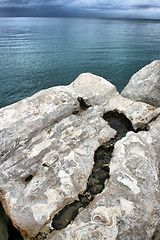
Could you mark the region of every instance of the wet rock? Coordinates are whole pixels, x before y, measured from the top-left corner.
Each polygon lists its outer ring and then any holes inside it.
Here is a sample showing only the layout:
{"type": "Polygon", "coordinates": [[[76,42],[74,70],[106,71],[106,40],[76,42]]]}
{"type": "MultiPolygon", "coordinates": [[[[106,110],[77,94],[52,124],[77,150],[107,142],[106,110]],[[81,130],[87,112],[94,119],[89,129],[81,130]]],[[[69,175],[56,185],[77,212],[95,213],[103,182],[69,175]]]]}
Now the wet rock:
{"type": "Polygon", "coordinates": [[[160,97],[159,99],[160,93],[160,60],[157,60],[144,67],[132,76],[129,82],[122,92],[122,96],[131,99],[135,101],[140,101],[145,102],[152,105],[156,107],[160,107],[160,97]]]}
{"type": "MultiPolygon", "coordinates": [[[[76,239],[104,239],[110,236],[117,237],[124,236],[125,229],[129,229],[134,232],[137,222],[141,217],[146,228],[146,240],[157,227],[158,215],[152,209],[159,211],[159,203],[156,197],[159,193],[157,188],[158,182],[157,174],[158,170],[156,153],[159,149],[158,144],[159,140],[157,135],[159,123],[154,121],[148,132],[133,133],[133,131],[140,128],[145,129],[148,124],[160,114],[160,110],[144,103],[136,102],[122,97],[113,85],[102,78],[88,73],[80,75],[71,85],[64,87],[57,87],[42,91],[26,99],[0,110],[1,121],[0,126],[0,199],[3,203],[5,210],[25,239],[65,239],[69,240],[76,239]],[[128,135],[120,140],[111,141],[116,138],[116,133],[123,128],[115,119],[114,126],[105,119],[106,113],[115,111],[126,116],[132,127],[127,127],[128,135]],[[146,203],[151,196],[150,207],[148,211],[146,203]],[[150,216],[153,216],[154,221],[149,221],[150,216]],[[137,158],[138,153],[142,158],[137,158]],[[126,218],[127,224],[123,224],[126,218]],[[137,198],[140,203],[135,202],[137,198]],[[130,213],[135,211],[136,215],[130,213]],[[141,180],[146,176],[145,181],[141,180]],[[118,126],[116,130],[112,128],[118,126]]],[[[139,235],[144,226],[140,223],[138,233],[139,235]]],[[[136,239],[132,233],[130,239],[136,239]]]]}

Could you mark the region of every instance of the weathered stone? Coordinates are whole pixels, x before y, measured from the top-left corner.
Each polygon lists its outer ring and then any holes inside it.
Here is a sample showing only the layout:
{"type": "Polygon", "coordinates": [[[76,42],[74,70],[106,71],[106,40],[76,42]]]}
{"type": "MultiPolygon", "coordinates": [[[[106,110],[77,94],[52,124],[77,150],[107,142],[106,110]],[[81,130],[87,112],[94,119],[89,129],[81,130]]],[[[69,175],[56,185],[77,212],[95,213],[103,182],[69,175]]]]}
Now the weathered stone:
{"type": "MultiPolygon", "coordinates": [[[[158,120],[151,123],[149,131],[136,133],[130,130],[127,136],[116,142],[110,165],[105,166],[110,175],[108,179],[104,169],[99,170],[103,161],[99,160],[98,164],[93,167],[96,150],[105,143],[111,144],[111,140],[115,137],[116,131],[102,118],[106,112],[115,111],[122,113],[130,120],[134,129],[143,128],[160,114],[160,110],[144,103],[136,102],[123,98],[117,91],[115,87],[104,79],[88,73],[80,75],[71,85],[64,87],[57,87],[42,91],[26,99],[0,110],[1,121],[0,128],[0,149],[1,153],[0,166],[0,197],[6,212],[20,231],[25,239],[43,239],[47,238],[72,240],[106,239],[141,239],[134,236],[134,231],[137,227],[137,236],[142,233],[143,229],[147,229],[142,239],[147,240],[155,231],[159,217],[158,184],[158,159],[157,154],[159,150],[158,139],[159,125],[158,120]],[[54,231],[54,216],[66,206],[64,223],[65,229],[54,231]],[[94,170],[91,194],[99,193],[94,200],[88,191],[84,194],[87,187],[89,176],[94,170]],[[77,216],[73,223],[67,217],[71,215],[77,216]],[[106,178],[104,191],[102,187],[101,178],[106,178]],[[146,206],[150,199],[149,211],[146,206]],[[128,236],[127,228],[132,233],[128,236]],[[144,219],[138,225],[140,218],[144,219]],[[81,203],[77,201],[79,195],[81,203]],[[72,213],[68,206],[72,208],[72,213]],[[92,203],[88,205],[92,199],[92,203]]],[[[57,226],[62,222],[57,219],[57,226]]]]}
{"type": "Polygon", "coordinates": [[[138,133],[129,132],[126,137],[116,143],[110,166],[110,179],[102,193],[95,198],[90,206],[79,214],[72,224],[52,238],[52,240],[59,240],[65,239],[69,240],[73,239],[82,240],[103,240],[107,239],[130,240],[134,239],[139,240],[151,240],[157,224],[158,227],[160,216],[160,205],[159,196],[160,192],[159,188],[158,175],[160,145],[156,145],[155,142],[160,143],[160,118],[150,125],[149,131],[142,131],[138,133]]]}
{"type": "Polygon", "coordinates": [[[129,82],[122,92],[122,96],[131,99],[135,101],[140,101],[145,102],[152,105],[156,107],[160,107],[160,60],[156,60],[144,67],[132,76],[129,82]]]}
{"type": "Polygon", "coordinates": [[[111,99],[116,96],[119,96],[118,91],[117,93],[116,87],[109,82],[104,79],[104,78],[88,73],[82,73],[70,86],[78,95],[83,97],[84,101],[89,105],[104,105],[111,99]]]}

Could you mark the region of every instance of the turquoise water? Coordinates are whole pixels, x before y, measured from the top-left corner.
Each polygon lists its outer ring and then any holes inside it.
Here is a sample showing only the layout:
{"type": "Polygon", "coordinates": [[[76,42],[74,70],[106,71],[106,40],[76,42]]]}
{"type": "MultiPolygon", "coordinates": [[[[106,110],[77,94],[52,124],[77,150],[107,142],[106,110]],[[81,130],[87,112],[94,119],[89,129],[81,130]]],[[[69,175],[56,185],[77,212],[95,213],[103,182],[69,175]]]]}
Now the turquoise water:
{"type": "Polygon", "coordinates": [[[160,21],[144,20],[127,20],[105,19],[85,19],[63,18],[0,18],[0,108],[27,97],[42,89],[58,85],[66,85],[70,83],[82,72],[90,72],[102,76],[117,86],[118,91],[121,91],[128,82],[131,76],[142,67],[147,64],[156,59],[160,59],[160,21]]]}

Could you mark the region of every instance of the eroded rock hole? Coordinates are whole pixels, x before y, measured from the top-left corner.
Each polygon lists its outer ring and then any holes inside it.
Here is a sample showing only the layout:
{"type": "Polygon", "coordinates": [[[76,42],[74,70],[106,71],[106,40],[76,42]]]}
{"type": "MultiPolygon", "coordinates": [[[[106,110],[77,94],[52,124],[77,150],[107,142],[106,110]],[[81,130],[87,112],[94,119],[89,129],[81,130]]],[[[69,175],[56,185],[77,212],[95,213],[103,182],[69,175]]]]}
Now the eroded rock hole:
{"type": "Polygon", "coordinates": [[[72,113],[73,115],[77,115],[79,113],[78,109],[77,111],[73,111],[72,113]]]}
{"type": "Polygon", "coordinates": [[[80,105],[80,107],[83,111],[84,110],[88,109],[91,105],[87,104],[83,98],[79,97],[77,99],[80,105]]]}
{"type": "Polygon", "coordinates": [[[29,175],[29,176],[25,178],[25,182],[27,183],[31,181],[33,177],[33,175],[29,175]]]}
{"type": "MultiPolygon", "coordinates": [[[[110,170],[109,166],[112,154],[114,148],[114,144],[123,137],[125,136],[128,131],[134,131],[131,122],[123,114],[119,114],[119,113],[115,111],[113,112],[108,112],[104,114],[103,118],[107,121],[109,125],[117,131],[116,136],[103,144],[95,151],[94,160],[94,164],[93,168],[92,173],[89,177],[86,189],[83,193],[78,195],[78,199],[71,203],[67,205],[61,210],[56,214],[52,220],[52,227],[56,230],[60,230],[66,228],[75,218],[78,214],[80,208],[85,208],[95,197],[99,193],[104,189],[105,181],[110,178],[110,170]]],[[[79,99],[80,104],[81,108],[87,109],[83,99],[79,99]]]]}

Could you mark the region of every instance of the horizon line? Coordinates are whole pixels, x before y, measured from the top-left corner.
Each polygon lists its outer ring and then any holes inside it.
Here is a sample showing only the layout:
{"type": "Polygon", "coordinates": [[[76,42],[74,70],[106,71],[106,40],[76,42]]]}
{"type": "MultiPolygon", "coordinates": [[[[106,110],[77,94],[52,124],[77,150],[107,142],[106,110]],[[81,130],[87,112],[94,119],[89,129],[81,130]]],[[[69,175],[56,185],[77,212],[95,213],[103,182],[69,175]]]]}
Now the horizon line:
{"type": "Polygon", "coordinates": [[[76,16],[78,17],[74,16],[33,16],[35,15],[31,16],[11,16],[7,15],[9,16],[0,16],[0,18],[68,18],[83,19],[105,19],[120,20],[145,20],[160,21],[160,18],[146,18],[130,17],[88,17],[84,16],[86,17],[76,16]]]}

